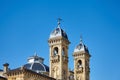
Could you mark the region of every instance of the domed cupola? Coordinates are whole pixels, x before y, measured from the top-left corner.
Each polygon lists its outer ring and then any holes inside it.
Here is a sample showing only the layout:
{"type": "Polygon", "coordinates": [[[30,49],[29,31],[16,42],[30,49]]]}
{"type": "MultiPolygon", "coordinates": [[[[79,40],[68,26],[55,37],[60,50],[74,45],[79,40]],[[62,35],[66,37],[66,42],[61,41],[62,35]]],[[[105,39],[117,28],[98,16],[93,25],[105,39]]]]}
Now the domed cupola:
{"type": "Polygon", "coordinates": [[[45,65],[43,61],[45,60],[41,57],[40,57],[36,54],[28,58],[28,63],[23,66],[28,69],[29,69],[38,73],[50,72],[49,71],[49,67],[45,65]]]}
{"type": "Polygon", "coordinates": [[[89,51],[87,47],[87,45],[86,47],[82,40],[82,37],[80,40],[80,43],[75,47],[74,52],[85,52],[89,53],[89,51]]]}
{"type": "Polygon", "coordinates": [[[51,35],[50,33],[50,38],[63,37],[68,40],[68,38],[66,33],[62,28],[61,30],[60,23],[61,19],[59,17],[58,19],[58,25],[56,29],[52,31],[51,35]]]}

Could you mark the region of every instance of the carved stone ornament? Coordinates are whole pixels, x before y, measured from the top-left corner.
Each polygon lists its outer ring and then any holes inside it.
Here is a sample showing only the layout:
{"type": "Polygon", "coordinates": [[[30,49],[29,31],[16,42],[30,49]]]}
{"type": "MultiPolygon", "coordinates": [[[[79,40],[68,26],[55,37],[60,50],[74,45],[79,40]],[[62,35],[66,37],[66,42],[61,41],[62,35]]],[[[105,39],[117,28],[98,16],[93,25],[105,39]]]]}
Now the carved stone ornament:
{"type": "Polygon", "coordinates": [[[83,71],[83,67],[78,67],[80,68],[77,68],[76,72],[78,73],[82,73],[83,71]]]}

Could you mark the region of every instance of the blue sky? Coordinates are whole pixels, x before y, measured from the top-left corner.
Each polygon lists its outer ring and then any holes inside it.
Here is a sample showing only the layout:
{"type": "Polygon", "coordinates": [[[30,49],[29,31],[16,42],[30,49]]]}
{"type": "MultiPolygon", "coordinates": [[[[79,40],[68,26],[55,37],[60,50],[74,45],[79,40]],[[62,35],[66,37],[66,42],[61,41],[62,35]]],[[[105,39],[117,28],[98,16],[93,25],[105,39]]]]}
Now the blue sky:
{"type": "Polygon", "coordinates": [[[27,59],[28,57],[33,55],[35,51],[36,51],[38,55],[44,58],[45,58],[45,64],[49,65],[49,50],[48,41],[50,33],[57,27],[57,18],[59,17],[63,19],[61,23],[61,28],[65,30],[71,43],[69,47],[69,66],[72,70],[73,68],[73,59],[72,54],[76,45],[79,44],[80,40],[80,34],[81,36],[82,34],[84,43],[88,46],[91,55],[92,55],[90,63],[91,72],[90,73],[91,80],[120,80],[119,74],[120,70],[120,37],[120,1],[118,0],[0,0],[0,69],[4,68],[3,67],[2,65],[7,62],[10,64],[11,69],[19,67],[22,65],[27,63],[27,59]]]}

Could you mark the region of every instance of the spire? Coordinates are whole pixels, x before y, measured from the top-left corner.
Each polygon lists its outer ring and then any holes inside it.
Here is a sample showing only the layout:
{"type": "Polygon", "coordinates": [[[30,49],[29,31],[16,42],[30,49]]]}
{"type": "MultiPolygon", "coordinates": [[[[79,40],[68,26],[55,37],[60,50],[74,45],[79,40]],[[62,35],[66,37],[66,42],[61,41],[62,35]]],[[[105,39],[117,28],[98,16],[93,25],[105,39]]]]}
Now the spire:
{"type": "Polygon", "coordinates": [[[60,18],[58,18],[58,26],[60,29],[60,21],[62,21],[62,19],[60,18]]]}

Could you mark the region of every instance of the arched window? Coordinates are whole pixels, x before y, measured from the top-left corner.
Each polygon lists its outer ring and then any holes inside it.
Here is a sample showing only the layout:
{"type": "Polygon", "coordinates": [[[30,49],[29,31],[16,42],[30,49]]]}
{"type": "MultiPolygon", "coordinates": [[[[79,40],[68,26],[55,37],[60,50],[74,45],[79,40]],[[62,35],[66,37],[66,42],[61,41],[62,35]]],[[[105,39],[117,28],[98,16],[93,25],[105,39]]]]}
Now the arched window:
{"type": "Polygon", "coordinates": [[[58,47],[55,47],[53,51],[53,55],[56,56],[58,53],[58,47]]]}
{"type": "Polygon", "coordinates": [[[82,61],[80,60],[78,60],[78,68],[82,67],[82,61]]]}

